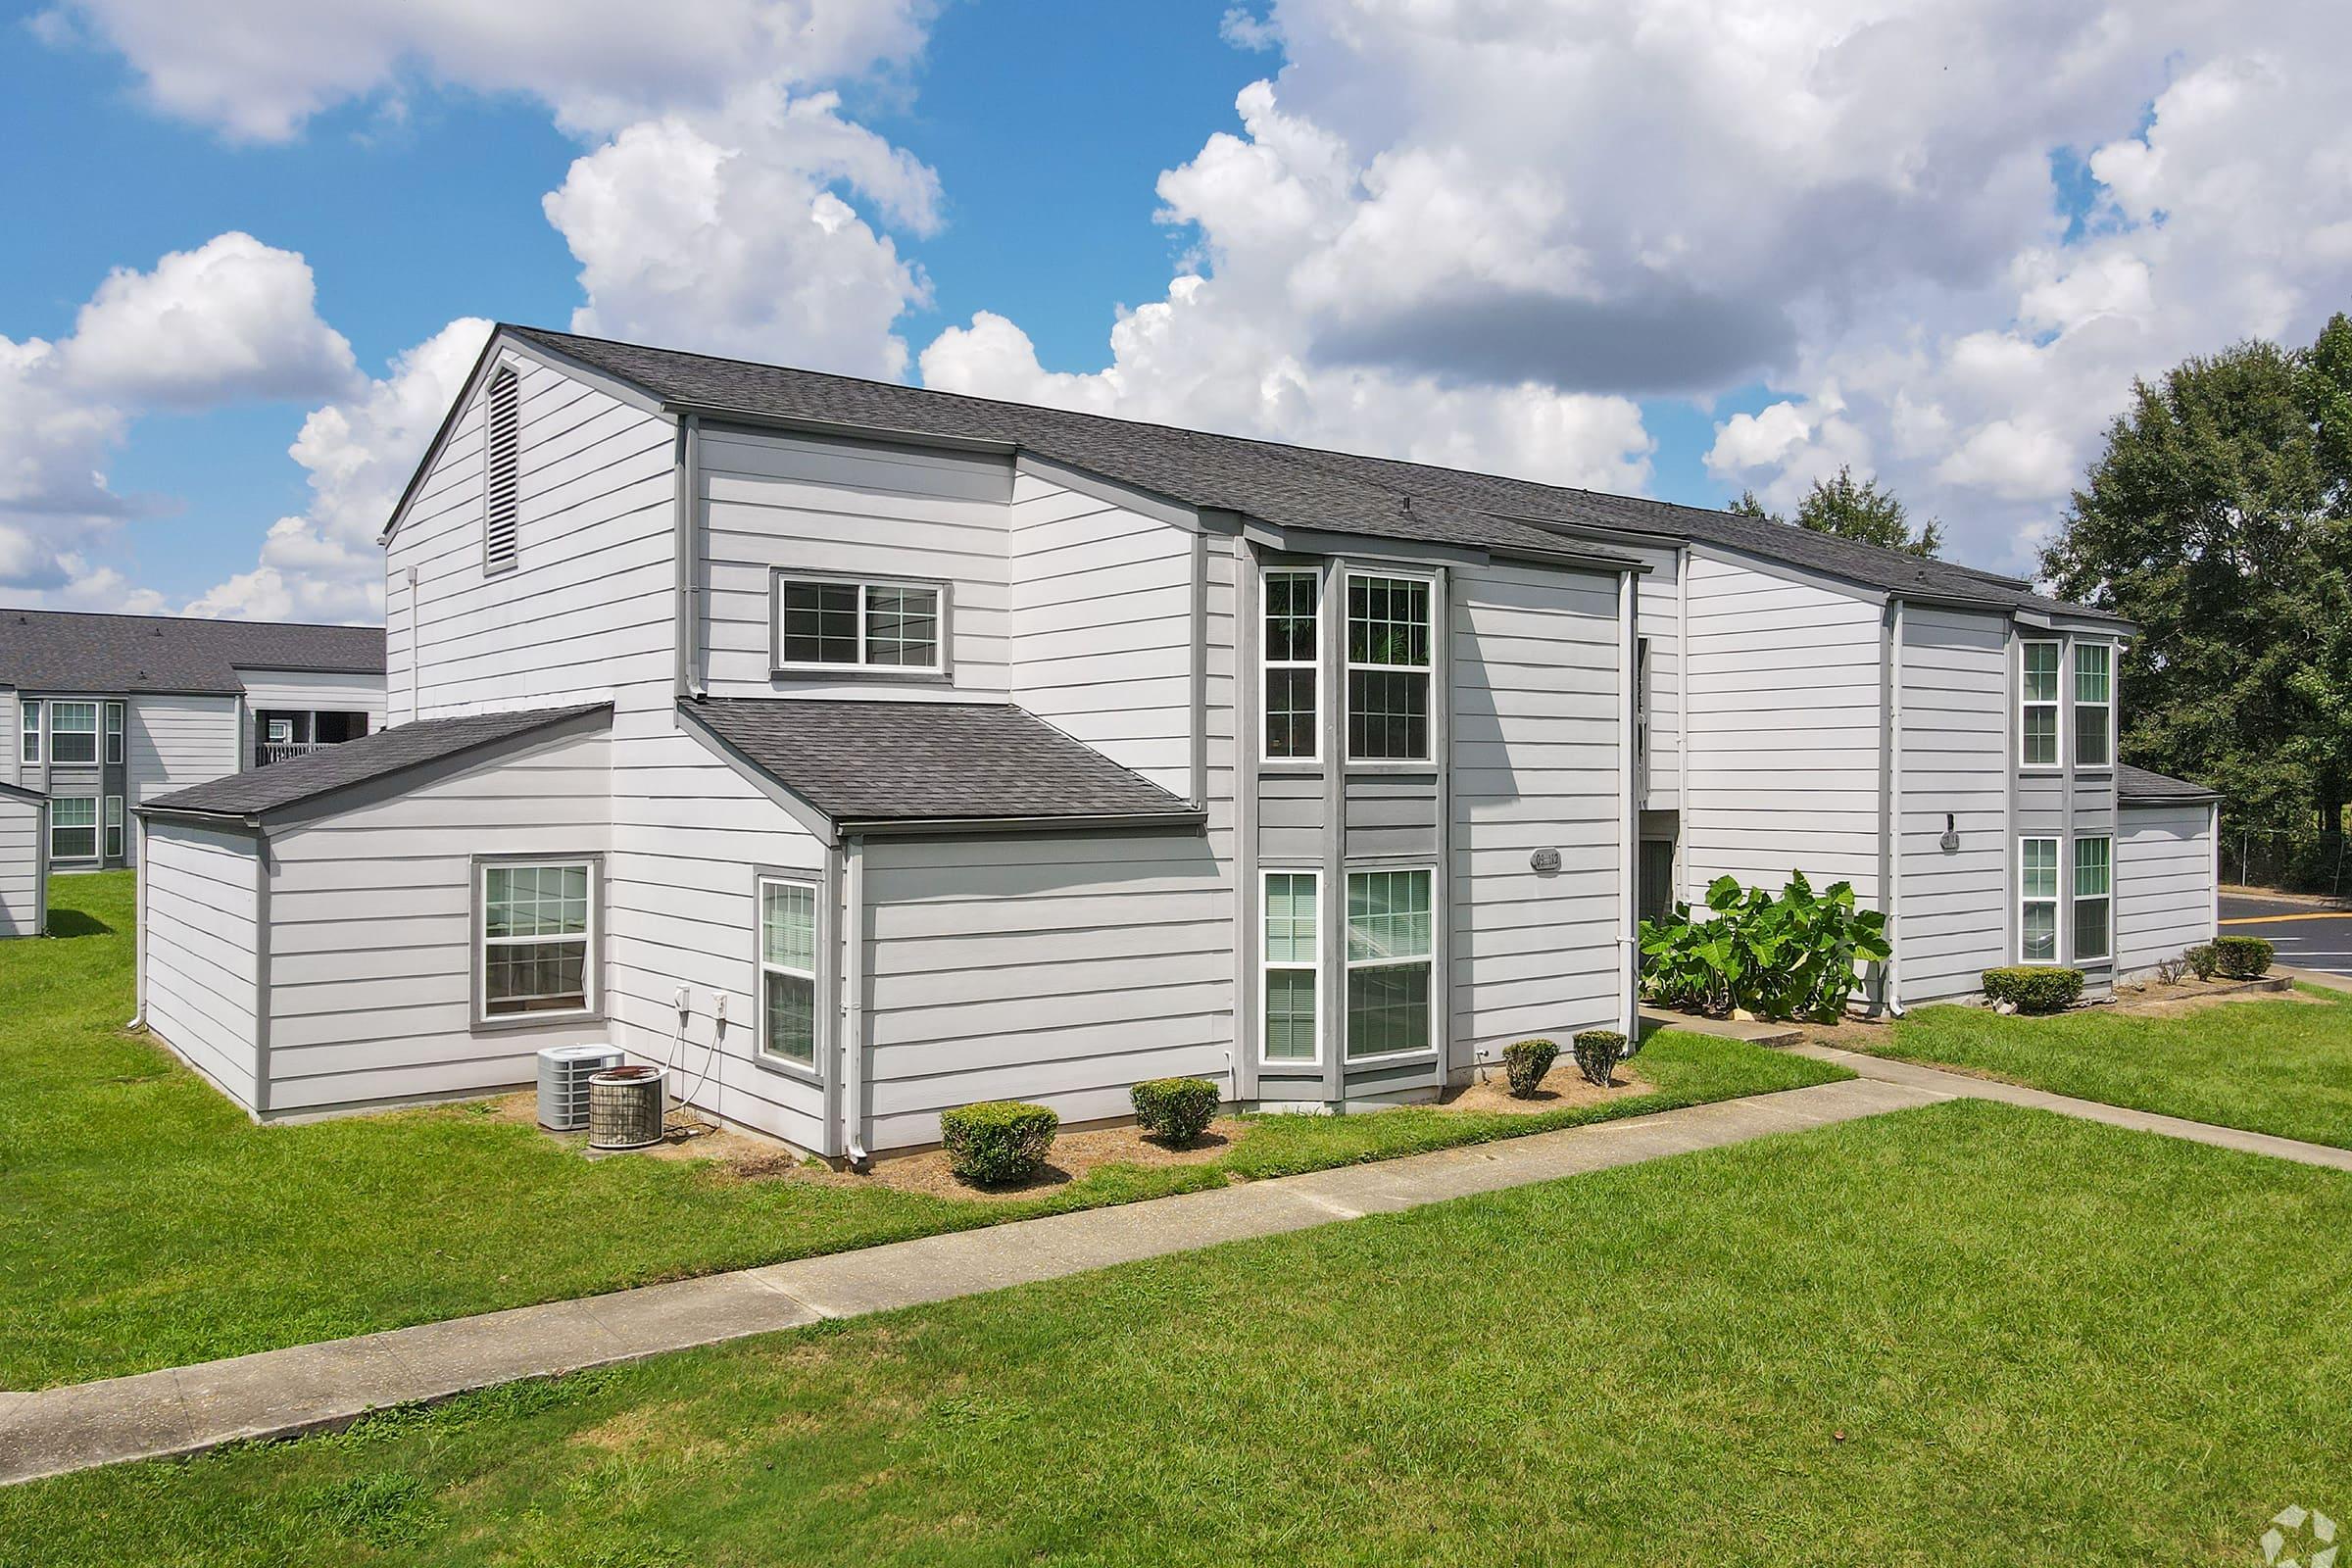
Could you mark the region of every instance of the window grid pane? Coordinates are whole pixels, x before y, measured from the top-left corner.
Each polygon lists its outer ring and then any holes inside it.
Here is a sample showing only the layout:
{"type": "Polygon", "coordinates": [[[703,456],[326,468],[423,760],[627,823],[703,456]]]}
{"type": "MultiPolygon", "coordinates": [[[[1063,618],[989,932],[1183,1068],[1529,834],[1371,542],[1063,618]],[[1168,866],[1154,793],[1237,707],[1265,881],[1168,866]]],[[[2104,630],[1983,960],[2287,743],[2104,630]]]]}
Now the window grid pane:
{"type": "Polygon", "coordinates": [[[1263,1056],[1270,1060],[1290,1061],[1312,1060],[1317,1054],[1315,1018],[1316,975],[1310,968],[1270,969],[1265,978],[1266,1009],[1263,1033],[1263,1056]]]}
{"type": "Polygon", "coordinates": [[[96,704],[59,702],[51,705],[50,715],[51,760],[60,763],[97,761],[97,743],[98,708],[96,704]]]}
{"type": "Polygon", "coordinates": [[[51,814],[50,854],[53,858],[68,859],[93,858],[98,857],[98,804],[95,797],[53,798],[50,805],[51,814]]]}
{"type": "Polygon", "coordinates": [[[2058,760],[2058,710],[2054,704],[2031,706],[2024,710],[2022,735],[2023,760],[2030,765],[2055,765],[2058,760]]]}
{"type": "Polygon", "coordinates": [[[2075,896],[2080,897],[2105,896],[2112,891],[2112,842],[2107,836],[2079,838],[2075,845],[2075,896]]]}
{"type": "Polygon", "coordinates": [[[2076,710],[2076,761],[2080,766],[2104,767],[2110,763],[2110,708],[2103,704],[2095,706],[2079,705],[2076,710]]]}
{"type": "Polygon", "coordinates": [[[2026,898],[2054,898],[2057,893],[2057,841],[2053,839],[2027,839],[2021,845],[2021,889],[2026,898]]]}
{"type": "Polygon", "coordinates": [[[937,590],[897,587],[869,587],[865,588],[866,663],[873,666],[932,668],[938,664],[939,623],[937,590]]]}
{"type": "Polygon", "coordinates": [[[806,884],[779,881],[763,883],[761,897],[762,960],[768,965],[813,975],[815,964],[815,889],[806,884]]]}
{"type": "Polygon", "coordinates": [[[1347,1055],[1351,1058],[1426,1050],[1430,1043],[1430,963],[1425,962],[1358,968],[1348,972],[1347,1055]]]}
{"type": "Polygon", "coordinates": [[[488,948],[484,956],[486,1010],[492,1014],[583,1010],[587,1005],[585,982],[587,944],[584,938],[567,941],[512,943],[488,948]]]}
{"type": "Polygon", "coordinates": [[[38,700],[24,700],[21,708],[22,729],[20,758],[23,762],[36,762],[40,761],[41,705],[38,700]]]}
{"type": "Polygon", "coordinates": [[[585,935],[588,924],[588,870],[584,864],[565,865],[531,865],[489,868],[486,879],[485,929],[491,940],[585,935]]]}
{"type": "Polygon", "coordinates": [[[1317,684],[1319,580],[1312,572],[1272,572],[1265,578],[1265,755],[1270,758],[1313,758],[1319,751],[1317,684]]]}
{"type": "Polygon", "coordinates": [[[1348,880],[1348,956],[1350,962],[1381,962],[1429,956],[1432,950],[1430,896],[1431,873],[1423,869],[1351,873],[1348,880]]]}
{"type": "Polygon", "coordinates": [[[2059,645],[2051,643],[2029,643],[2022,646],[2022,697],[2027,702],[2057,702],[2059,695],[2059,645]]]}
{"type": "Polygon", "coordinates": [[[770,969],[762,973],[765,1049],[771,1054],[805,1065],[813,1065],[815,1058],[815,990],[813,978],[770,969]]]}
{"type": "Polygon", "coordinates": [[[1367,760],[1418,760],[1427,759],[1429,748],[1428,701],[1430,677],[1427,673],[1357,669],[1349,671],[1349,754],[1352,759],[1367,760]]]}
{"type": "Polygon", "coordinates": [[[1315,959],[1317,917],[1316,878],[1307,874],[1276,874],[1266,877],[1264,924],[1264,957],[1271,963],[1312,964],[1315,959]]]}
{"type": "Polygon", "coordinates": [[[2056,958],[2056,906],[2054,902],[2028,903],[2024,908],[2021,947],[2021,958],[2027,962],[2054,962],[2056,958]]]}
{"type": "Polygon", "coordinates": [[[857,584],[788,581],[783,584],[783,657],[787,663],[834,663],[855,665],[858,661],[859,589],[857,584]]]}
{"type": "Polygon", "coordinates": [[[2105,897],[2078,899],[2074,904],[2072,958],[2079,961],[2109,957],[2109,915],[2111,901],[2105,897]]]}
{"type": "Polygon", "coordinates": [[[1416,579],[1351,575],[1348,580],[1348,724],[1350,759],[1366,760],[1423,760],[1430,747],[1431,617],[1430,584],[1416,579]]]}
{"type": "Polygon", "coordinates": [[[2083,644],[2075,649],[2077,686],[2076,699],[2079,704],[2103,704],[2109,701],[2111,673],[2110,650],[2103,645],[2083,644]]]}

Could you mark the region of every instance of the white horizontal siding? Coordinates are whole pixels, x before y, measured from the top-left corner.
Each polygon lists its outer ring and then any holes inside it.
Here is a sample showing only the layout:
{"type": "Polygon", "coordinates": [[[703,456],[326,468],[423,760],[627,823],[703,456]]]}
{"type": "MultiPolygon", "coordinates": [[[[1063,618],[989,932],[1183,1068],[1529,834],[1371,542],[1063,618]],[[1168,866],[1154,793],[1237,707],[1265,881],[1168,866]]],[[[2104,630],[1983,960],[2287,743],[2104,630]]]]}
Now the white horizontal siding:
{"type": "Polygon", "coordinates": [[[1225,874],[1206,837],[1152,833],[938,842],[877,840],[866,849],[866,1011],[872,1147],[884,1150],[934,1142],[941,1110],[982,1100],[1020,1099],[1049,1104],[1070,1122],[1129,1114],[1128,1091],[1138,1080],[1170,1075],[1207,1076],[1230,1097],[1233,1007],[1232,905],[1225,874]]]}
{"type": "MultiPolygon", "coordinates": [[[[142,695],[127,698],[125,712],[125,808],[240,770],[238,700],[231,697],[142,695]]],[[[125,819],[125,862],[136,858],[136,834],[130,832],[125,819]]]]}
{"type": "Polygon", "coordinates": [[[1984,969],[2005,963],[2008,947],[2008,822],[2007,624],[2002,616],[1908,605],[1903,612],[1899,919],[1897,963],[1901,998],[1907,1004],[1975,993],[1984,969]],[[1941,843],[1948,816],[1958,847],[1947,851],[1941,843]]]}
{"type": "Polygon", "coordinates": [[[261,947],[258,929],[260,867],[254,837],[161,817],[147,823],[142,880],[145,1017],[151,1031],[248,1110],[259,1107],[257,1004],[261,947]]]}
{"type": "Polygon", "coordinates": [[[2216,867],[2211,806],[2200,804],[2124,807],[2115,848],[2115,890],[2116,968],[2119,975],[2145,969],[2214,936],[2216,867]]]}
{"type": "Polygon", "coordinates": [[[1636,549],[1628,552],[1652,568],[1637,580],[1637,634],[1647,643],[1648,655],[1643,702],[1647,716],[1648,749],[1643,809],[1674,810],[1680,808],[1683,759],[1682,675],[1683,655],[1678,552],[1636,549]]]}
{"type": "Polygon", "coordinates": [[[44,808],[38,803],[0,794],[0,938],[31,936],[39,933],[43,918],[41,861],[45,848],[40,837],[44,808]]]}
{"type": "Polygon", "coordinates": [[[240,669],[249,710],[277,710],[367,712],[370,732],[384,727],[386,710],[384,676],[322,671],[240,669]]]}

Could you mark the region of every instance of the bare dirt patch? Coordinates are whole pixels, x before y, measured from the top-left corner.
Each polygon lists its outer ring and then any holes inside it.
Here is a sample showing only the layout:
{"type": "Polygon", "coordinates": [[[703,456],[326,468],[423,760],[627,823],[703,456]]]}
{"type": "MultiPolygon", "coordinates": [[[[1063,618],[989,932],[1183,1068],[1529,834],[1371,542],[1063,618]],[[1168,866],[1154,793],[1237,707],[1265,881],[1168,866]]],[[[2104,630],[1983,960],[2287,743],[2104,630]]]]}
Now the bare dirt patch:
{"type": "Polygon", "coordinates": [[[1499,1067],[1482,1068],[1483,1080],[1447,1092],[1439,1102],[1443,1108],[1474,1113],[1538,1114],[1651,1093],[1655,1087],[1633,1070],[1640,1057],[1619,1064],[1608,1087],[1589,1084],[1571,1058],[1563,1054],[1530,1097],[1523,1100],[1510,1095],[1506,1076],[1499,1067]]]}

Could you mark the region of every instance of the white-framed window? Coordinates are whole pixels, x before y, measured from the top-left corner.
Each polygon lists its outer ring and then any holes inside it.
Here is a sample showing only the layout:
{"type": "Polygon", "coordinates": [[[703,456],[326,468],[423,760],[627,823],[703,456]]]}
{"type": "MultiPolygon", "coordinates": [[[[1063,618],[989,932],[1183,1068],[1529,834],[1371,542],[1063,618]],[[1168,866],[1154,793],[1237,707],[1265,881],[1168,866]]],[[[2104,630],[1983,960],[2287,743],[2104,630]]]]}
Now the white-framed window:
{"type": "Polygon", "coordinates": [[[2074,758],[2077,768],[2106,768],[2114,762],[2113,646],[2106,643],[2077,642],[2073,650],[2075,686],[2074,718],[2074,758]]]}
{"type": "Polygon", "coordinates": [[[1315,871],[1272,868],[1262,872],[1261,926],[1261,1059],[1266,1062],[1294,1065],[1316,1063],[1322,1054],[1318,998],[1320,978],[1319,876],[1315,871]]]}
{"type": "Polygon", "coordinates": [[[2062,644],[2055,641],[2026,641],[2020,643],[2020,680],[2019,760],[2021,766],[2032,768],[2055,768],[2062,764],[2060,734],[2060,691],[2062,644]]]}
{"type": "Polygon", "coordinates": [[[38,764],[42,759],[42,720],[43,705],[40,699],[25,698],[21,704],[21,761],[30,764],[38,764]]]}
{"type": "Polygon", "coordinates": [[[98,740],[99,707],[96,703],[53,701],[49,708],[49,744],[52,764],[94,763],[99,759],[98,740]]]}
{"type": "Polygon", "coordinates": [[[1321,573],[1314,568],[1276,568],[1264,573],[1263,654],[1264,756],[1275,760],[1313,761],[1319,758],[1320,714],[1319,707],[1320,609],[1321,573]]]}
{"type": "Polygon", "coordinates": [[[1348,876],[1346,1057],[1350,1060],[1408,1054],[1432,1050],[1434,1040],[1432,869],[1416,868],[1350,871],[1348,876]]]}
{"type": "Polygon", "coordinates": [[[2058,963],[2059,840],[2054,837],[2028,837],[2020,839],[2019,856],[2020,898],[2019,961],[2026,964],[2058,963]]]}
{"type": "Polygon", "coordinates": [[[2102,835],[2078,837],[2074,842],[2070,962],[2105,959],[2111,956],[2113,871],[2113,838],[2102,835]]]}
{"type": "Polygon", "coordinates": [[[55,860],[93,859],[99,856],[98,823],[98,802],[96,797],[53,797],[50,804],[50,858],[55,860]]]}
{"type": "Polygon", "coordinates": [[[124,853],[124,801],[122,795],[109,795],[104,798],[104,858],[112,859],[122,859],[124,853]]]}
{"type": "Polygon", "coordinates": [[[104,711],[105,737],[105,761],[109,764],[122,764],[124,760],[124,735],[125,704],[118,701],[106,703],[104,711]]]}
{"type": "Polygon", "coordinates": [[[768,1058],[810,1073],[818,1072],[817,956],[819,949],[818,890],[814,883],[799,879],[762,876],[758,881],[760,920],[760,1051],[768,1058]]]}
{"type": "Polygon", "coordinates": [[[480,866],[477,957],[481,1017],[489,1022],[587,1015],[599,1004],[597,963],[599,915],[596,860],[589,858],[483,862],[480,866]]]}
{"type": "Polygon", "coordinates": [[[1432,582],[1423,578],[1349,572],[1347,585],[1347,720],[1349,760],[1430,760],[1432,673],[1432,582]]]}
{"type": "Polygon", "coordinates": [[[487,576],[515,568],[518,559],[519,510],[519,374],[511,365],[501,365],[494,369],[485,394],[484,413],[485,487],[484,571],[487,576]]]}
{"type": "Polygon", "coordinates": [[[940,585],[778,574],[775,584],[776,667],[794,670],[868,669],[900,674],[945,673],[945,593],[940,585]]]}

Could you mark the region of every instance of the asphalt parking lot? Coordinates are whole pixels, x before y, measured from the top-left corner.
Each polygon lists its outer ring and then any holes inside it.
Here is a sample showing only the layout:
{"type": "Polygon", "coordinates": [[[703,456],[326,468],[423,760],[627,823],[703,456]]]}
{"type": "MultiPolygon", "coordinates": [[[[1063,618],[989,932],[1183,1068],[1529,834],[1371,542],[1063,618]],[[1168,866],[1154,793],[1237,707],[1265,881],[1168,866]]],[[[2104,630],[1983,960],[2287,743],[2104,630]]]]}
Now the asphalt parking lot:
{"type": "Polygon", "coordinates": [[[2222,934],[2261,936],[2275,944],[2278,962],[2304,968],[2352,977],[2352,909],[2315,907],[2308,904],[2224,894],[2220,909],[2222,934]]]}

